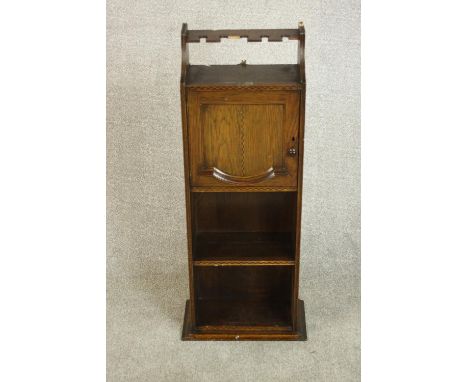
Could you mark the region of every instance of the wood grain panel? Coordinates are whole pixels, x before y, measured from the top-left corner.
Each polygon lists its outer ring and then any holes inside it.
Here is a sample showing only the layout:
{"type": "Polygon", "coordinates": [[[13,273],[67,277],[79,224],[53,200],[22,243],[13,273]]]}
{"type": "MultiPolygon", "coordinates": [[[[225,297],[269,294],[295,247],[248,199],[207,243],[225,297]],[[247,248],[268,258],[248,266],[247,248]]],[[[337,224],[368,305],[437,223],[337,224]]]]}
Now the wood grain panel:
{"type": "Polygon", "coordinates": [[[189,123],[191,154],[191,185],[199,187],[254,186],[259,187],[264,186],[271,187],[276,186],[297,187],[297,156],[288,155],[288,148],[295,148],[297,153],[299,114],[297,92],[279,91],[263,91],[248,93],[232,91],[218,92],[205,92],[189,91],[189,123]]]}
{"type": "Polygon", "coordinates": [[[283,149],[282,134],[284,111],[284,105],[270,105],[244,105],[242,111],[243,121],[243,161],[245,164],[245,175],[260,173],[271,167],[274,169],[283,167],[282,154],[283,149]]]}
{"type": "Polygon", "coordinates": [[[243,136],[241,116],[241,110],[242,106],[234,105],[213,105],[205,104],[201,106],[201,140],[203,160],[202,164],[204,168],[217,168],[227,173],[235,175],[245,175],[241,159],[243,158],[242,145],[243,136]]]}
{"type": "Polygon", "coordinates": [[[201,141],[203,153],[203,167],[208,168],[216,168],[225,173],[241,177],[247,177],[261,174],[272,167],[283,168],[282,154],[283,105],[211,105],[203,104],[201,108],[201,141]]]}

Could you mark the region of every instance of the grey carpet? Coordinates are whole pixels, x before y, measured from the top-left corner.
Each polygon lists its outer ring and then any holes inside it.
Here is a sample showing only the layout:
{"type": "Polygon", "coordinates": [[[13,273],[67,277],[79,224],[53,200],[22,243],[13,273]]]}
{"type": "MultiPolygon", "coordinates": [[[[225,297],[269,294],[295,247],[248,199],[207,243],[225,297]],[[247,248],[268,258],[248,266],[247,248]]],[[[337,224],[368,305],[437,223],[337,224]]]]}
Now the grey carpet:
{"type": "MultiPolygon", "coordinates": [[[[274,2],[270,1],[140,1],[108,0],[107,41],[108,68],[107,73],[107,166],[108,250],[107,273],[107,381],[359,381],[360,375],[360,2],[335,0],[274,2]],[[308,94],[307,98],[302,251],[300,297],[305,301],[308,336],[308,342],[182,342],[180,338],[185,300],[188,296],[182,148],[179,94],[180,48],[179,34],[182,22],[188,22],[190,28],[294,28],[300,19],[305,23],[308,94]]],[[[219,47],[222,57],[216,56],[216,45],[195,46],[191,52],[194,63],[238,63],[245,58],[248,63],[293,62],[295,57],[294,43],[253,45],[227,43],[219,47]]]]}

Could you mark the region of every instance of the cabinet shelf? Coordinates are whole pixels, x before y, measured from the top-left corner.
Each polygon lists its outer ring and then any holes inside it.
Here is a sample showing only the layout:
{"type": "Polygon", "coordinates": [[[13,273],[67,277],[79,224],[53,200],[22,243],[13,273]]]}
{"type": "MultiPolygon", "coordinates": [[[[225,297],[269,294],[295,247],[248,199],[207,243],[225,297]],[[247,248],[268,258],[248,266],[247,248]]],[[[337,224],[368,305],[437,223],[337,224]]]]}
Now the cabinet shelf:
{"type": "Polygon", "coordinates": [[[211,258],[213,259],[195,260],[194,262],[194,266],[216,266],[214,267],[223,266],[294,266],[295,264],[293,260],[289,260],[284,258],[268,258],[264,258],[252,259],[247,258],[231,259],[219,259],[211,258]]]}
{"type": "Polygon", "coordinates": [[[240,232],[219,233],[215,232],[204,233],[200,233],[195,237],[194,256],[194,266],[241,266],[245,265],[256,266],[294,266],[294,255],[292,237],[292,233],[240,232]]]}

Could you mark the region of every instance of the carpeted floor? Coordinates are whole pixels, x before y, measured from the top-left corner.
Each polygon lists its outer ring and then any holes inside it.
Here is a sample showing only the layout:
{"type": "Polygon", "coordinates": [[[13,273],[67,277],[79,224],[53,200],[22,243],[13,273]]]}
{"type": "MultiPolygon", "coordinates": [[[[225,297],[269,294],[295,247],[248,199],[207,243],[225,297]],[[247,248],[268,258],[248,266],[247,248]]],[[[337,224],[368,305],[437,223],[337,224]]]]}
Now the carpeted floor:
{"type": "MultiPolygon", "coordinates": [[[[310,381],[360,381],[360,1],[317,0],[280,2],[266,1],[140,1],[108,0],[107,41],[108,67],[107,71],[108,165],[107,186],[108,228],[107,305],[107,359],[108,381],[310,381]],[[180,29],[183,21],[194,29],[235,28],[293,28],[300,19],[305,23],[308,94],[307,102],[300,298],[305,301],[308,342],[182,342],[180,338],[185,302],[188,296],[183,169],[179,94],[180,48],[180,29]]],[[[237,63],[246,58],[248,63],[295,62],[295,46],[291,43],[277,44],[234,45],[229,42],[219,47],[222,56],[216,56],[216,46],[196,46],[190,51],[195,63],[237,63]]]]}

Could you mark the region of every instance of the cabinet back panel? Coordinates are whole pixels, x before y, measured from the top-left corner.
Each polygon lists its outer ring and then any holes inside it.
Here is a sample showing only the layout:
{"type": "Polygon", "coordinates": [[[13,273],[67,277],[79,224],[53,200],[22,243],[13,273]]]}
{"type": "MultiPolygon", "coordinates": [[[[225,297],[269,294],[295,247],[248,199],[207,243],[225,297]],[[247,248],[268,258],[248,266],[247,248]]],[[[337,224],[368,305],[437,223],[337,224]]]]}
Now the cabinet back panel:
{"type": "Polygon", "coordinates": [[[290,267],[246,267],[200,267],[195,270],[196,296],[200,300],[233,300],[240,301],[244,300],[251,301],[289,301],[291,298],[291,293],[293,269],[290,267]]]}
{"type": "Polygon", "coordinates": [[[193,223],[196,232],[293,232],[295,224],[296,192],[260,193],[256,192],[248,193],[223,193],[192,193],[193,223]]]}

